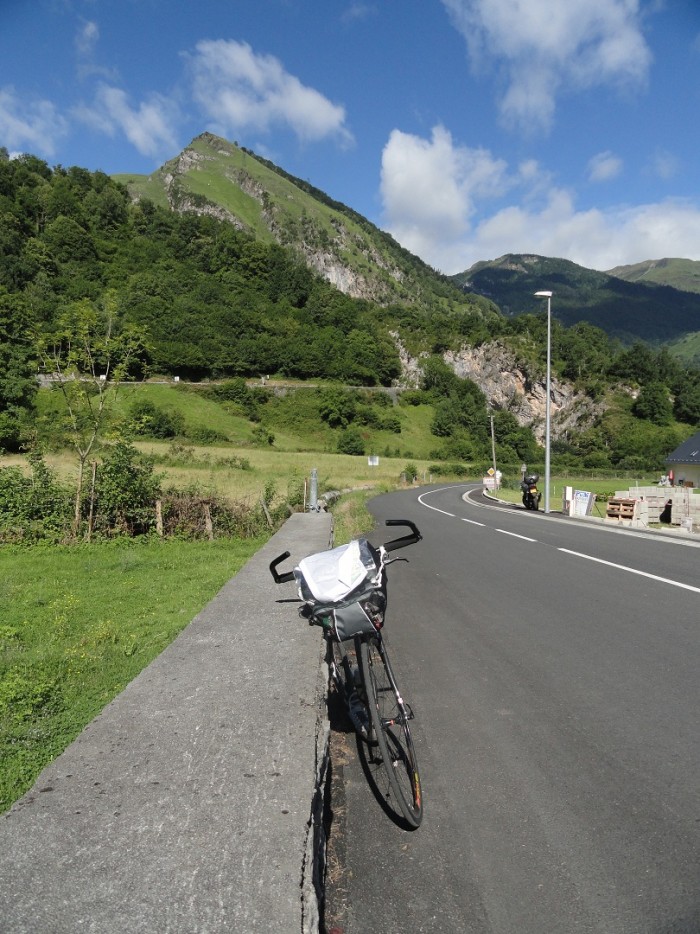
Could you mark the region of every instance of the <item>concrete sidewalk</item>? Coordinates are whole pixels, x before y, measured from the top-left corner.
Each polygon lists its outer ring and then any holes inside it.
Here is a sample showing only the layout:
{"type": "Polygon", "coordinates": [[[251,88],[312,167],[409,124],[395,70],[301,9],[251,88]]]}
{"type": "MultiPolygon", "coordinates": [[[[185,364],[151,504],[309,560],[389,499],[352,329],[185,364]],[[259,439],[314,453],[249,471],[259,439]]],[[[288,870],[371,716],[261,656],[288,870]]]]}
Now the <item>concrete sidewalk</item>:
{"type": "Polygon", "coordinates": [[[275,585],[268,571],[269,561],[287,549],[293,554],[285,569],[305,555],[330,547],[331,517],[321,514],[295,514],[149,667],[124,690],[40,776],[36,785],[0,819],[0,930],[5,934],[66,934],[78,931],[99,934],[246,932],[275,930],[284,933],[318,930],[318,905],[312,872],[326,756],[328,734],[320,634],[297,616],[295,584],[275,585]]]}

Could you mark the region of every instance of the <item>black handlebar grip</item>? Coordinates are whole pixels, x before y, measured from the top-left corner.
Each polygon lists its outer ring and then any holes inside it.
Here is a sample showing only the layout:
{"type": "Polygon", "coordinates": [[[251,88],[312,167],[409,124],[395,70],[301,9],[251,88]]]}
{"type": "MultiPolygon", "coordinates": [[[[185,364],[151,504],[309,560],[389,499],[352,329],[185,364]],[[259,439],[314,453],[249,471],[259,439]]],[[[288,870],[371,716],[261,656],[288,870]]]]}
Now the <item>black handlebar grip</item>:
{"type": "Polygon", "coordinates": [[[290,552],[286,551],[271,562],[269,566],[270,571],[275,582],[279,584],[295,580],[293,571],[284,572],[280,573],[276,571],[277,566],[285,560],[290,557],[290,552]]]}
{"type": "Polygon", "coordinates": [[[383,546],[387,552],[393,551],[416,543],[422,539],[422,536],[415,524],[409,520],[393,519],[387,519],[385,522],[386,526],[400,526],[410,528],[411,534],[398,538],[387,543],[383,546]]]}

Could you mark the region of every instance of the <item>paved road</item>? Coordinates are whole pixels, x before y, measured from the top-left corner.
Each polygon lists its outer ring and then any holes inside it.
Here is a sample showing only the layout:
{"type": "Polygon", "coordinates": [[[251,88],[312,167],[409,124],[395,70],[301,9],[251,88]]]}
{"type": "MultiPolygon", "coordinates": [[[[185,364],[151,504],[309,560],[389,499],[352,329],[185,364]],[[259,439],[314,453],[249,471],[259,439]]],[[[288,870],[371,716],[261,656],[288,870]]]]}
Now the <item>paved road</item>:
{"type": "Polygon", "coordinates": [[[425,795],[425,822],[416,833],[402,830],[386,816],[370,790],[353,738],[339,736],[345,797],[336,799],[339,823],[344,814],[346,871],[329,891],[329,920],[348,934],[416,932],[516,934],[658,934],[700,932],[700,704],[697,691],[700,654],[700,547],[642,534],[616,531],[522,511],[479,508],[462,501],[465,486],[414,490],[380,497],[371,504],[378,518],[405,517],[418,523],[425,540],[405,553],[412,562],[390,567],[390,606],[386,624],[396,668],[418,717],[415,731],[425,795]]]}

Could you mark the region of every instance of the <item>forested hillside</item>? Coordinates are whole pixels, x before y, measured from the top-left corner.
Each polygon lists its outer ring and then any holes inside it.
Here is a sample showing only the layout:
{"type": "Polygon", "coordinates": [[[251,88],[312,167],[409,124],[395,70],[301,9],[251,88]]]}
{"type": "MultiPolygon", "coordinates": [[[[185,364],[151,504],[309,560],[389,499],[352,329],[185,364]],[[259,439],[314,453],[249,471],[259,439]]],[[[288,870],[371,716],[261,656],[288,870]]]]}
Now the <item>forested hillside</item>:
{"type": "MultiPolygon", "coordinates": [[[[435,457],[475,459],[489,455],[488,406],[496,406],[496,440],[504,457],[515,460],[534,453],[531,427],[518,418],[518,400],[488,397],[482,387],[449,373],[445,360],[465,346],[482,348],[485,360],[495,349],[525,371],[525,391],[537,391],[544,374],[546,321],[543,310],[509,319],[482,299],[473,303],[438,276],[429,287],[430,270],[415,260],[423,285],[410,301],[383,304],[345,294],[312,269],[296,241],[283,245],[201,207],[157,205],[144,197],[135,202],[123,184],[77,167],[53,167],[28,154],[12,160],[0,149],[0,446],[11,451],[38,443],[33,410],[39,375],[91,373],[96,403],[102,403],[101,380],[157,374],[193,380],[272,376],[366,386],[389,385],[412,375],[414,391],[403,403],[431,405],[435,457]]],[[[586,321],[566,329],[554,320],[552,340],[554,376],[590,402],[588,420],[554,434],[556,456],[565,459],[585,458],[592,464],[657,463],[700,419],[700,373],[683,367],[666,352],[638,344],[625,349],[586,321]]],[[[360,404],[338,423],[370,438],[373,424],[360,404]]],[[[412,265],[399,247],[392,260],[412,265]]],[[[90,395],[82,395],[83,412],[91,413],[90,395]]],[[[283,172],[264,171],[291,185],[283,172]]],[[[81,465],[93,454],[84,446],[81,465]]]]}
{"type": "Polygon", "coordinates": [[[588,269],[567,260],[533,255],[509,254],[493,261],[479,263],[454,278],[468,294],[476,294],[492,299],[506,315],[516,315],[531,311],[537,302],[532,293],[542,289],[554,291],[553,312],[560,321],[568,326],[584,321],[603,329],[610,336],[628,345],[640,340],[659,346],[677,341],[700,330],[700,294],[650,279],[639,281],[630,276],[628,281],[615,275],[588,269]]]}
{"type": "Polygon", "coordinates": [[[387,306],[397,303],[435,312],[453,310],[458,313],[469,307],[487,312],[492,304],[479,296],[465,296],[450,278],[440,274],[398,244],[391,236],[348,207],[332,199],[305,180],[299,179],[248,149],[204,132],[178,155],[149,176],[119,175],[114,178],[125,184],[134,200],[147,199],[180,213],[193,213],[221,218],[265,242],[289,247],[305,264],[345,294],[387,306]]]}

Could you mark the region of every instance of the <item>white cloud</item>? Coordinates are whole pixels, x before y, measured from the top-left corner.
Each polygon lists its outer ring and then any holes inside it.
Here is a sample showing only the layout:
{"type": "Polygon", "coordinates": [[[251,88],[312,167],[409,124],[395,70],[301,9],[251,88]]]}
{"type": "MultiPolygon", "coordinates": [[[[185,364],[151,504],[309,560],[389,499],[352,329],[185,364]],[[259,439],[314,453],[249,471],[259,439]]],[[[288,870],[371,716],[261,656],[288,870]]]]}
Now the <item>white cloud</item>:
{"type": "Polygon", "coordinates": [[[700,243],[700,205],[677,199],[633,207],[621,206],[603,210],[577,211],[573,194],[553,184],[549,175],[534,161],[525,162],[514,171],[486,150],[456,146],[447,130],[437,126],[428,140],[393,130],[383,152],[381,183],[385,226],[400,243],[434,267],[450,275],[465,270],[478,261],[492,259],[507,253],[533,253],[546,256],[564,257],[589,268],[604,270],[650,257],[688,256],[688,244],[700,243]],[[517,197],[518,204],[499,206],[510,193],[517,197]]]}
{"type": "Polygon", "coordinates": [[[506,176],[504,161],[493,159],[486,150],[454,146],[450,132],[438,125],[433,130],[430,141],[396,130],[392,132],[382,154],[381,190],[385,212],[392,234],[406,247],[432,263],[431,255],[450,248],[450,244],[468,232],[476,198],[504,192],[512,183],[506,176]]]}
{"type": "Polygon", "coordinates": [[[597,182],[607,181],[618,176],[622,170],[623,164],[622,159],[609,151],[605,151],[598,154],[591,158],[588,164],[588,176],[590,181],[597,182]]]}
{"type": "Polygon", "coordinates": [[[105,81],[113,82],[117,80],[117,70],[95,62],[95,54],[100,37],[99,25],[93,21],[83,21],[77,31],[74,39],[77,61],[77,75],[82,80],[100,76],[105,81]]]}
{"type": "Polygon", "coordinates": [[[123,90],[104,84],[98,88],[93,105],[89,107],[79,107],[74,110],[74,116],[94,129],[111,137],[121,132],[142,155],[159,159],[165,154],[171,155],[179,148],[174,128],[178,121],[178,111],[172,101],[158,94],[152,94],[135,109],[129,104],[127,95],[123,90]]]}
{"type": "Polygon", "coordinates": [[[651,173],[662,179],[667,180],[676,175],[678,171],[679,165],[677,158],[671,153],[665,150],[659,150],[653,155],[650,166],[651,173]]]}
{"type": "Polygon", "coordinates": [[[588,0],[584,3],[544,0],[443,0],[455,26],[464,36],[474,67],[495,64],[502,71],[506,89],[500,101],[501,116],[506,123],[530,129],[547,129],[552,123],[558,93],[609,84],[638,86],[645,82],[651,62],[651,54],[641,30],[639,0],[588,0]]]}
{"type": "Polygon", "coordinates": [[[278,59],[272,56],[256,54],[246,42],[214,40],[199,42],[191,59],[194,98],[216,125],[216,131],[225,136],[243,130],[265,132],[276,126],[288,126],[303,142],[314,142],[334,136],[344,144],[352,143],[352,136],[345,124],[345,111],[342,106],[331,102],[319,92],[302,84],[296,77],[288,73],[278,59]]]}
{"type": "Polygon", "coordinates": [[[361,2],[354,2],[345,10],[341,16],[341,21],[346,24],[359,20],[363,20],[378,13],[377,9],[375,5],[361,2]]]}
{"type": "Polygon", "coordinates": [[[67,121],[59,114],[54,104],[47,100],[37,100],[33,101],[20,98],[12,86],[0,88],[0,139],[7,148],[19,151],[30,151],[50,158],[55,154],[58,142],[67,133],[68,127],[67,121]]]}
{"type": "Polygon", "coordinates": [[[75,45],[78,52],[81,56],[90,56],[92,53],[99,39],[99,26],[93,21],[88,21],[83,23],[77,33],[75,40],[75,45]]]}

